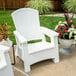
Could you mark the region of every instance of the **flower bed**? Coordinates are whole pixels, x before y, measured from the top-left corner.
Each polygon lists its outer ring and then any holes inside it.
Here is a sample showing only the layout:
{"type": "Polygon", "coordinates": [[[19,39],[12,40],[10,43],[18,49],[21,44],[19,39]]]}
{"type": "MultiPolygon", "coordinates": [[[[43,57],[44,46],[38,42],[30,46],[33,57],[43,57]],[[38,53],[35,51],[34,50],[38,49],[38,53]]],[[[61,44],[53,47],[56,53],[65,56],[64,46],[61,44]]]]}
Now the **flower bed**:
{"type": "Polygon", "coordinates": [[[60,21],[59,22],[58,24],[55,28],[55,30],[58,34],[59,32],[59,38],[64,39],[72,39],[76,40],[76,27],[72,25],[70,27],[66,25],[68,23],[60,21]]]}
{"type": "Polygon", "coordinates": [[[7,26],[7,24],[1,24],[0,27],[0,41],[4,40],[8,40],[6,39],[9,38],[10,33],[12,36],[12,32],[9,31],[10,26],[7,26]]]}

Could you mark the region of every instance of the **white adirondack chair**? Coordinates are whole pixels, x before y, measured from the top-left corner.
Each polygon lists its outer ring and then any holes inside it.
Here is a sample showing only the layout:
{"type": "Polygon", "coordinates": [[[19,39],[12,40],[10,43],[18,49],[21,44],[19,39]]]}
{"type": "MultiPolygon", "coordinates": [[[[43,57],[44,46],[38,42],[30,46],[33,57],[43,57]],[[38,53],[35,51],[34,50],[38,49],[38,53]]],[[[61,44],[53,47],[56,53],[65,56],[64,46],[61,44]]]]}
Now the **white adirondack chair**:
{"type": "Polygon", "coordinates": [[[14,32],[16,39],[17,43],[16,56],[19,56],[24,62],[24,64],[25,72],[29,72],[30,70],[30,65],[34,64],[35,63],[46,59],[50,59],[52,58],[55,63],[59,62],[59,56],[58,45],[58,41],[57,39],[58,33],[55,32],[44,27],[40,27],[39,18],[39,14],[37,10],[29,8],[23,8],[19,9],[13,12],[12,15],[13,20],[16,28],[16,32],[15,30],[14,32]],[[42,39],[42,41],[40,42],[29,44],[28,41],[31,40],[36,40],[38,39],[42,39]],[[45,35],[47,35],[51,38],[51,42],[49,43],[50,42],[46,42],[45,37],[45,35]]]}
{"type": "Polygon", "coordinates": [[[14,76],[12,69],[11,62],[10,64],[10,59],[8,53],[9,47],[3,46],[4,45],[0,45],[0,76],[14,76]]]}

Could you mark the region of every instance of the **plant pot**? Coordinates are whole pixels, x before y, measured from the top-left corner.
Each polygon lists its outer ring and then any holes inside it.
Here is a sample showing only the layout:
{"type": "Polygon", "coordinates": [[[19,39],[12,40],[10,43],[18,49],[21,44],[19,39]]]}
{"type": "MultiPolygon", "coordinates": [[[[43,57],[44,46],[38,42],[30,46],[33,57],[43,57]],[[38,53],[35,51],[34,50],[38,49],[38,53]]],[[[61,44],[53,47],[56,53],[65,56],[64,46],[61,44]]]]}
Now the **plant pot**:
{"type": "Polygon", "coordinates": [[[4,45],[10,47],[12,46],[12,42],[11,39],[10,41],[8,37],[7,40],[2,40],[0,43],[0,45],[4,45]]]}
{"type": "Polygon", "coordinates": [[[72,52],[70,48],[73,42],[73,39],[70,40],[66,39],[59,39],[60,45],[61,43],[62,48],[60,48],[60,52],[63,53],[71,53],[72,52]]]}

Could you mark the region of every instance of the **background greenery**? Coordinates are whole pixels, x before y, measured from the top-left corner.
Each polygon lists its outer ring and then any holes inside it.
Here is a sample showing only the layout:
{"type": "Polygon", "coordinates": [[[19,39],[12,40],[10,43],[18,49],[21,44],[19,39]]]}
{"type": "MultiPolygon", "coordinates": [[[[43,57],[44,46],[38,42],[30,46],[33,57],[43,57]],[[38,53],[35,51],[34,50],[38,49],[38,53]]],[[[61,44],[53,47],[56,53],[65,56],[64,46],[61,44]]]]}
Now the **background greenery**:
{"type": "MultiPolygon", "coordinates": [[[[48,16],[40,16],[40,22],[41,26],[42,26],[46,27],[50,29],[54,29],[58,22],[60,21],[64,21],[66,19],[63,17],[56,17],[50,16],[52,17],[48,16]]],[[[0,24],[4,23],[3,22],[7,23],[10,27],[11,25],[11,28],[9,30],[13,32],[15,29],[14,23],[13,23],[11,15],[12,11],[0,11],[0,24]]],[[[15,44],[16,43],[14,35],[12,37],[10,34],[10,41],[11,39],[14,43],[15,44]]],[[[74,25],[76,26],[76,22],[74,25]]],[[[48,40],[49,40],[48,36],[47,39],[48,40]]],[[[74,18],[74,20],[75,20],[75,19],[74,18]]]]}
{"type": "Polygon", "coordinates": [[[31,0],[27,2],[27,7],[33,8],[39,11],[39,14],[44,14],[48,12],[49,10],[53,8],[53,4],[49,1],[51,0],[31,0]]]}
{"type": "Polygon", "coordinates": [[[64,3],[65,8],[66,8],[71,12],[76,13],[76,0],[66,0],[64,3]]]}

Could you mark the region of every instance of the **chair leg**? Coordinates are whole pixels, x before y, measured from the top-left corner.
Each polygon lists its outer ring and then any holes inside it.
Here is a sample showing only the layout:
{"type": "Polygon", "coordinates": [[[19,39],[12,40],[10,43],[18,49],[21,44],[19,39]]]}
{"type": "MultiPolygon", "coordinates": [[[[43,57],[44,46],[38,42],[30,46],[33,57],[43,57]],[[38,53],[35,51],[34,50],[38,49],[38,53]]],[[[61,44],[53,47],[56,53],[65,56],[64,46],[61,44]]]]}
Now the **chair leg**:
{"type": "Polygon", "coordinates": [[[30,72],[31,68],[29,64],[25,63],[27,64],[24,63],[24,66],[25,72],[30,72]]]}
{"type": "Polygon", "coordinates": [[[59,56],[57,56],[53,59],[54,63],[58,63],[59,61],[59,56]]]}
{"type": "Polygon", "coordinates": [[[18,48],[16,48],[15,55],[16,56],[18,56],[18,48]]]}

